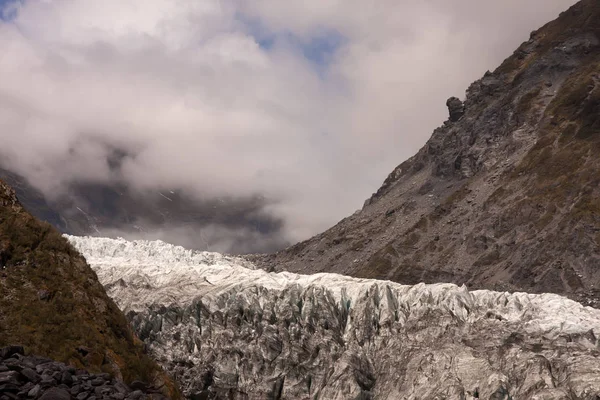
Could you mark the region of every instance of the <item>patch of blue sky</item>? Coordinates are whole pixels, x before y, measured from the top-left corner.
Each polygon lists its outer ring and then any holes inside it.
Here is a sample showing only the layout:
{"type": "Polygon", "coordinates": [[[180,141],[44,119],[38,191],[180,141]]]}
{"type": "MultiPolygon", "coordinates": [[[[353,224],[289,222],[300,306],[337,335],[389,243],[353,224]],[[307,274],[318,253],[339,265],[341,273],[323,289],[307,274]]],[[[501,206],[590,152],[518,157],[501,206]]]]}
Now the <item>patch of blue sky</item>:
{"type": "Polygon", "coordinates": [[[17,7],[18,3],[23,3],[25,0],[0,0],[0,21],[5,22],[9,22],[15,19],[17,15],[17,7]]]}
{"type": "Polygon", "coordinates": [[[299,38],[291,34],[287,34],[286,39],[288,43],[302,51],[305,58],[320,67],[328,67],[337,51],[344,44],[344,37],[337,32],[330,30],[324,30],[306,39],[299,38]]]}
{"type": "Polygon", "coordinates": [[[242,16],[238,16],[238,20],[244,25],[249,33],[254,36],[259,46],[267,51],[271,50],[276,46],[283,46],[295,49],[307,60],[313,64],[315,68],[321,72],[326,71],[340,47],[344,45],[346,38],[335,30],[325,28],[315,29],[314,33],[305,37],[296,36],[292,31],[284,30],[275,32],[268,29],[261,21],[254,19],[249,19],[242,16]]]}

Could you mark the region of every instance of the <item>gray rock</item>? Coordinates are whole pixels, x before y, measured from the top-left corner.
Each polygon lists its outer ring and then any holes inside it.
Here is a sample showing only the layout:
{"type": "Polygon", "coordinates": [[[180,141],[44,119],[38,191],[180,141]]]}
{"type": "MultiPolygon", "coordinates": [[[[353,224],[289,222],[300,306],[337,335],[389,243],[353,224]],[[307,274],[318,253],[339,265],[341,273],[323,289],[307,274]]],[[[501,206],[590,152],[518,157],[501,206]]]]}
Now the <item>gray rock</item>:
{"type": "Polygon", "coordinates": [[[4,394],[9,395],[8,393],[16,393],[20,391],[20,389],[18,385],[10,383],[3,383],[5,384],[0,384],[0,393],[4,394]]]}
{"type": "Polygon", "coordinates": [[[35,369],[36,366],[38,362],[38,360],[32,357],[21,357],[20,360],[21,365],[26,368],[35,369]]]}
{"type": "Polygon", "coordinates": [[[50,388],[44,392],[40,398],[40,400],[71,400],[71,396],[69,392],[63,389],[59,388],[50,388]]]}
{"type": "Polygon", "coordinates": [[[89,394],[88,392],[82,392],[77,395],[77,400],[86,400],[88,398],[89,394]]]}
{"type": "Polygon", "coordinates": [[[116,382],[114,386],[115,390],[119,393],[124,394],[131,392],[131,390],[128,386],[121,382],[116,382]]]}
{"type": "Polygon", "coordinates": [[[27,391],[27,392],[32,389],[35,385],[35,384],[31,382],[28,382],[21,386],[21,391],[27,391]]]}
{"type": "Polygon", "coordinates": [[[28,397],[37,398],[40,394],[42,389],[40,385],[38,384],[36,384],[28,393],[28,397]]]}
{"type": "Polygon", "coordinates": [[[102,395],[111,391],[111,388],[106,386],[97,386],[95,387],[94,388],[94,393],[98,398],[102,397],[102,395]]]}
{"type": "MultiPolygon", "coordinates": [[[[88,399],[95,400],[123,400],[131,390],[127,385],[112,379],[110,374],[105,373],[90,375],[85,371],[75,369],[64,364],[40,357],[32,356],[25,357],[18,354],[14,354],[9,358],[0,360],[0,394],[12,400],[32,398],[37,400],[43,396],[48,399],[59,399],[68,396],[78,400],[84,400],[88,399]],[[116,399],[110,396],[116,393],[116,399]]],[[[139,381],[134,384],[138,388],[143,388],[143,392],[149,390],[148,385],[139,381]]]]}
{"type": "Polygon", "coordinates": [[[41,376],[31,368],[25,368],[20,371],[20,374],[30,381],[30,382],[37,383],[41,381],[41,376]]]}
{"type": "Polygon", "coordinates": [[[42,379],[39,383],[42,387],[44,389],[57,386],[58,382],[52,378],[46,376],[45,379],[43,375],[42,378],[42,379]]]}
{"type": "Polygon", "coordinates": [[[450,122],[456,122],[461,119],[465,112],[465,108],[463,102],[459,99],[455,97],[452,97],[447,100],[446,104],[449,110],[450,118],[450,122]]]}
{"type": "Polygon", "coordinates": [[[16,371],[21,371],[24,367],[18,359],[14,358],[8,358],[3,361],[3,364],[11,370],[16,371]]]}
{"type": "Polygon", "coordinates": [[[49,301],[51,298],[51,294],[49,291],[45,290],[42,290],[38,291],[38,296],[39,300],[44,301],[49,301]]]}
{"type": "Polygon", "coordinates": [[[71,386],[73,383],[73,376],[66,370],[62,372],[61,377],[61,382],[69,386],[71,386]]]}
{"type": "Polygon", "coordinates": [[[0,372],[0,384],[10,384],[19,385],[21,381],[19,373],[15,371],[8,371],[4,372],[0,372]]]}
{"type": "Polygon", "coordinates": [[[138,390],[145,391],[148,389],[147,384],[138,380],[137,380],[130,382],[129,387],[133,390],[138,390]]]}
{"type": "Polygon", "coordinates": [[[106,382],[105,380],[99,377],[98,377],[91,380],[91,385],[94,386],[100,386],[105,384],[106,382]]]}
{"type": "Polygon", "coordinates": [[[140,390],[135,390],[128,395],[128,399],[129,398],[133,400],[137,400],[140,399],[144,397],[144,393],[140,390]]]}
{"type": "Polygon", "coordinates": [[[12,345],[0,349],[0,358],[2,359],[6,359],[12,357],[16,355],[24,355],[24,349],[22,346],[12,345]]]}

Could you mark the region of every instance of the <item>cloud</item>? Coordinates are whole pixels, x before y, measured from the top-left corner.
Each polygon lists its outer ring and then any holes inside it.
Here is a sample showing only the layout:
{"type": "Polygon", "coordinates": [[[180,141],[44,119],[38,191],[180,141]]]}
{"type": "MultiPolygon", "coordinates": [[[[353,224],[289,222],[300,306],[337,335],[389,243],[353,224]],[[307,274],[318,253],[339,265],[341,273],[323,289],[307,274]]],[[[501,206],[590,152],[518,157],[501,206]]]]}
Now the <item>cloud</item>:
{"type": "Polygon", "coordinates": [[[258,194],[270,200],[264,211],[285,221],[285,237],[294,242],[325,229],[360,206],[374,192],[390,170],[422,146],[434,128],[446,120],[445,98],[463,93],[468,84],[503,61],[535,29],[572,4],[574,0],[486,1],[477,0],[381,1],[369,6],[354,0],[309,0],[302,2],[223,0],[29,0],[5,3],[0,24],[0,133],[3,145],[0,151],[3,161],[49,195],[60,195],[69,182],[87,180],[106,183],[118,179],[139,190],[181,189],[201,197],[250,197],[258,194]],[[117,149],[128,154],[117,174],[105,161],[117,149]]]}

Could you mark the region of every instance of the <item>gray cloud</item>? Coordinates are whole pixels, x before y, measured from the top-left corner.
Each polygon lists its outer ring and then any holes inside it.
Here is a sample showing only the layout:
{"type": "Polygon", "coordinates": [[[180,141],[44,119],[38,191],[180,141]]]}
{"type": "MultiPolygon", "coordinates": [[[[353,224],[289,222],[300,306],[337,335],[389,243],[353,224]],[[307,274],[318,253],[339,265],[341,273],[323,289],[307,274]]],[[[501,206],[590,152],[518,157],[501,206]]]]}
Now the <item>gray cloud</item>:
{"type": "MultiPolygon", "coordinates": [[[[0,126],[3,163],[24,176],[48,195],[60,196],[71,181],[111,182],[116,179],[139,191],[181,189],[201,197],[267,197],[264,212],[284,220],[285,238],[294,242],[323,230],[361,206],[393,167],[414,153],[446,117],[445,98],[463,93],[469,83],[499,64],[534,30],[573,4],[574,0],[481,0],[381,1],[369,6],[360,1],[310,0],[301,2],[220,0],[60,0],[15,2],[14,19],[0,23],[0,126]],[[106,161],[117,148],[127,153],[117,174],[106,161]]],[[[210,227],[225,244],[240,237],[222,227],[210,227]]],[[[170,232],[160,232],[161,238],[186,236],[170,232]]]]}

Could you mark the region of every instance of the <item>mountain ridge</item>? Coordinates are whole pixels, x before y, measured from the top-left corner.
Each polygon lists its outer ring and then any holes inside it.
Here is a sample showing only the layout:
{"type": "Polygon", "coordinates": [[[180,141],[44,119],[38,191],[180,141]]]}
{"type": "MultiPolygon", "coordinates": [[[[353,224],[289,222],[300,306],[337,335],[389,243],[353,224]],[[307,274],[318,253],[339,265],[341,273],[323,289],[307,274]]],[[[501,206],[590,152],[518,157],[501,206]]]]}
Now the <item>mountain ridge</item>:
{"type": "Polygon", "coordinates": [[[69,182],[61,195],[49,196],[40,191],[24,177],[11,171],[8,165],[0,163],[0,177],[16,190],[19,200],[31,214],[43,221],[50,223],[61,232],[74,235],[118,235],[136,239],[153,238],[168,238],[182,245],[199,249],[224,251],[236,253],[270,251],[284,247],[288,243],[281,235],[283,222],[262,211],[268,201],[259,196],[240,198],[227,197],[217,198],[198,198],[183,190],[137,190],[118,180],[107,182],[69,182]]]}
{"type": "Polygon", "coordinates": [[[600,205],[596,199],[600,196],[600,164],[593,155],[600,151],[600,90],[597,86],[600,69],[600,4],[592,0],[583,0],[537,31],[493,72],[488,72],[468,88],[464,103],[457,99],[448,100],[451,118],[435,131],[424,147],[417,154],[398,166],[359,211],[325,232],[273,255],[252,255],[248,257],[265,268],[303,273],[334,272],[369,278],[386,279],[408,284],[420,282],[451,282],[477,288],[518,291],[563,293],[590,305],[600,306],[600,205]]]}

